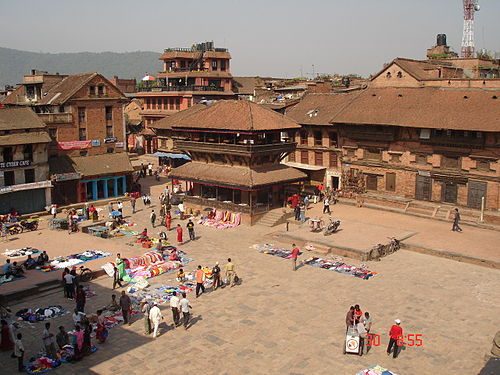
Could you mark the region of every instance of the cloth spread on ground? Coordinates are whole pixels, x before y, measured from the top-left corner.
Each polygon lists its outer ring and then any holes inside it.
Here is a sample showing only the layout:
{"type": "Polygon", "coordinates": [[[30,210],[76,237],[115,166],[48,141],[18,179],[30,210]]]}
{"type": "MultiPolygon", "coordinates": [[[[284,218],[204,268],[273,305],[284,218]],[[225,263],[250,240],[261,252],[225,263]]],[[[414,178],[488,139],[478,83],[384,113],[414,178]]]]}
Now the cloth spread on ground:
{"type": "Polygon", "coordinates": [[[54,271],[59,269],[70,268],[76,265],[96,259],[106,257],[112,255],[109,253],[104,251],[98,250],[89,250],[81,253],[70,255],[66,257],[58,257],[51,261],[49,265],[39,269],[44,272],[49,272],[54,271]]]}
{"type": "Polygon", "coordinates": [[[200,224],[218,229],[224,229],[233,228],[239,225],[241,221],[241,213],[233,213],[229,211],[220,210],[216,210],[214,218],[202,217],[203,218],[197,222],[200,224]]]}
{"type": "MultiPolygon", "coordinates": [[[[302,261],[303,264],[334,271],[345,274],[364,279],[366,280],[378,274],[378,273],[367,270],[365,265],[356,266],[352,266],[342,262],[340,256],[335,260],[327,260],[314,256],[302,261]]],[[[276,256],[283,258],[291,258],[291,250],[288,250],[276,247],[271,244],[265,244],[263,245],[254,245],[253,247],[263,253],[276,256]]]]}
{"type": "MultiPolygon", "coordinates": [[[[74,349],[72,345],[67,345],[62,348],[58,353],[59,359],[56,360],[43,356],[39,358],[32,362],[25,363],[26,372],[29,374],[37,374],[44,373],[48,371],[59,367],[61,364],[69,362],[73,359],[75,353],[74,349]]],[[[90,354],[95,353],[98,349],[93,345],[90,350],[90,354]]]]}
{"type": "MultiPolygon", "coordinates": [[[[163,256],[157,252],[149,252],[140,257],[134,258],[124,259],[126,275],[123,278],[124,281],[131,282],[136,282],[141,279],[147,279],[170,271],[175,270],[192,261],[192,259],[188,258],[184,252],[177,250],[172,246],[167,246],[165,249],[165,255],[163,256]],[[169,254],[172,250],[176,250],[179,260],[169,260],[169,254]]],[[[102,267],[108,275],[108,276],[113,277],[115,262],[109,262],[102,267]]]]}
{"type": "Polygon", "coordinates": [[[0,285],[4,283],[5,283],[22,279],[27,278],[24,276],[16,277],[12,276],[8,276],[2,275],[4,276],[0,276],[0,285]]]}
{"type": "Polygon", "coordinates": [[[12,250],[7,250],[2,254],[6,256],[6,257],[13,258],[23,257],[25,256],[39,254],[41,251],[35,248],[29,247],[24,247],[24,248],[12,250]]]}
{"type": "Polygon", "coordinates": [[[27,309],[27,308],[19,310],[15,315],[18,317],[18,320],[23,320],[32,323],[45,320],[45,319],[54,318],[68,313],[69,312],[62,307],[57,305],[52,306],[44,307],[36,309],[27,309]]]}
{"type": "Polygon", "coordinates": [[[378,365],[374,366],[372,366],[356,373],[356,375],[397,375],[396,373],[389,371],[389,370],[378,365]]]}
{"type": "Polygon", "coordinates": [[[190,292],[195,288],[195,284],[191,282],[186,282],[182,284],[177,286],[161,285],[157,287],[147,290],[130,290],[130,296],[133,302],[137,304],[144,300],[145,301],[152,303],[164,304],[168,302],[173,294],[173,292],[177,292],[178,296],[182,293],[186,293],[190,292]]]}

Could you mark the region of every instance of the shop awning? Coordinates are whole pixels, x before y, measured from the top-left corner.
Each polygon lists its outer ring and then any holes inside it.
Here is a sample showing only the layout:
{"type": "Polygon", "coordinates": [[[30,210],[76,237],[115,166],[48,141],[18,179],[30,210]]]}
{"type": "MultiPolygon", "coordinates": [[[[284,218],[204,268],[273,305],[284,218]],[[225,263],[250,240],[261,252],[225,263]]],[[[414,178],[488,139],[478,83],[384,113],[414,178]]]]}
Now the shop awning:
{"type": "Polygon", "coordinates": [[[326,169],[326,167],[322,166],[317,166],[313,165],[305,164],[294,162],[286,162],[282,164],[295,168],[310,170],[316,171],[326,169]]]}
{"type": "Polygon", "coordinates": [[[86,156],[62,156],[53,159],[49,159],[49,165],[50,173],[53,174],[80,173],[82,177],[89,177],[122,173],[129,173],[133,172],[133,168],[128,157],[127,153],[123,152],[114,153],[86,156]]]}
{"type": "Polygon", "coordinates": [[[158,157],[163,157],[175,159],[180,159],[191,160],[191,159],[188,155],[182,154],[167,153],[161,152],[156,152],[151,156],[158,157]]]}

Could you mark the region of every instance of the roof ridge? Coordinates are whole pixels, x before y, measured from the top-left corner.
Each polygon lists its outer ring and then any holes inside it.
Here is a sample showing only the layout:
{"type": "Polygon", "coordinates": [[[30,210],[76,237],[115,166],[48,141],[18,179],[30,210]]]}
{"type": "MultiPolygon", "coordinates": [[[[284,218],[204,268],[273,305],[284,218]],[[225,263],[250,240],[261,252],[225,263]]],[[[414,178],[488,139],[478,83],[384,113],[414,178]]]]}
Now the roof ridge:
{"type": "Polygon", "coordinates": [[[253,130],[254,130],[253,114],[253,110],[252,106],[251,106],[249,101],[246,101],[246,103],[249,109],[249,115],[250,129],[253,130]]]}

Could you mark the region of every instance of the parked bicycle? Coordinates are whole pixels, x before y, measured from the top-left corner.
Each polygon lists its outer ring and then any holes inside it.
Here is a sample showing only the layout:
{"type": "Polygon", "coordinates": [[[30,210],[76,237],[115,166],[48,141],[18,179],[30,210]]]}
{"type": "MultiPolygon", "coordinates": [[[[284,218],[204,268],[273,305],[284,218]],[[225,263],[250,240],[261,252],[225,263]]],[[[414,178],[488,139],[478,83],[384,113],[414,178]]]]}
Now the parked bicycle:
{"type": "Polygon", "coordinates": [[[79,273],[78,271],[77,276],[80,282],[87,282],[91,281],[94,277],[93,272],[92,270],[86,267],[82,266],[79,267],[79,273]]]}

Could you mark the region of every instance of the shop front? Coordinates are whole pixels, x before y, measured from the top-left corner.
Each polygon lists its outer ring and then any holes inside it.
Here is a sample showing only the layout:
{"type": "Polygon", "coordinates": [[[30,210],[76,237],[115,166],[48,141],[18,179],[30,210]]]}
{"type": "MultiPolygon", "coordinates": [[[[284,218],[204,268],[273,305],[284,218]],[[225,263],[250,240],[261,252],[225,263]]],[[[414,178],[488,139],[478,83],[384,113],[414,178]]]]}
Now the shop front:
{"type": "Polygon", "coordinates": [[[107,176],[84,180],[79,181],[78,190],[79,192],[80,202],[86,202],[116,197],[123,196],[127,190],[127,181],[126,176],[122,175],[123,176],[107,176]]]}

